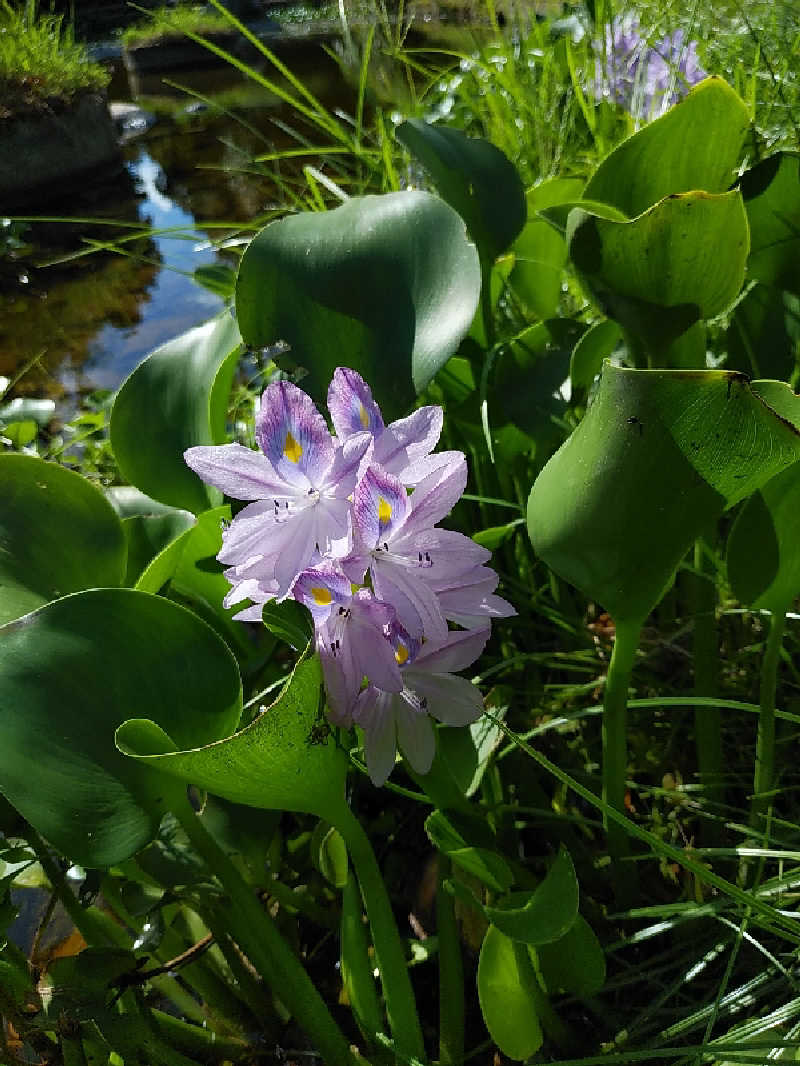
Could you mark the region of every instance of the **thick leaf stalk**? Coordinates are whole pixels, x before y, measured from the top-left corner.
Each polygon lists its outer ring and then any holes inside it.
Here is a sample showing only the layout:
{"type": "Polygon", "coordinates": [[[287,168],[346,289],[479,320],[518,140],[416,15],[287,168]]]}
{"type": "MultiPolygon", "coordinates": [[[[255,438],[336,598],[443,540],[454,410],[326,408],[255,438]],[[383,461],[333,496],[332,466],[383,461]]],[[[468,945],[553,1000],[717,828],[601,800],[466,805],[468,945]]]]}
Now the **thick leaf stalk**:
{"type": "Polygon", "coordinates": [[[774,784],[775,740],[775,701],[778,671],[785,627],[786,613],[784,609],[773,611],[762,664],[760,683],[760,699],[753,792],[750,823],[755,828],[760,828],[763,818],[771,803],[770,793],[774,784]]]}

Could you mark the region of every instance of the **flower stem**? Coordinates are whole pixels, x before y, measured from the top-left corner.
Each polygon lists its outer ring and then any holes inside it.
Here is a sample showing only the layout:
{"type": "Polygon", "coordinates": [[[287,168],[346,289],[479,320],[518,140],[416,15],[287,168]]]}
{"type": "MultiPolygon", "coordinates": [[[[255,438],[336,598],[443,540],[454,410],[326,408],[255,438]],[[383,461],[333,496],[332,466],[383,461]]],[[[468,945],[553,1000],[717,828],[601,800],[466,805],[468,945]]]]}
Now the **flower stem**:
{"type": "Polygon", "coordinates": [[[267,911],[259,903],[254,892],[199,820],[188,801],[171,803],[173,812],[186,832],[193,846],[220,881],[228,898],[225,916],[229,933],[303,1028],[326,1063],[332,1066],[350,1066],[357,1061],[345,1038],[306,971],[284,940],[267,911]]]}
{"type": "Polygon", "coordinates": [[[348,806],[343,804],[341,810],[329,818],[345,840],[361,890],[371,929],[394,1044],[400,1055],[426,1062],[424,1043],[413,991],[408,972],[407,962],[384,882],[368,837],[348,806]]]}
{"type": "MultiPolygon", "coordinates": [[[[716,604],[716,589],[702,539],[695,542],[694,555],[695,574],[691,575],[694,622],[694,690],[697,696],[711,697],[716,695],[718,668],[718,642],[715,612],[716,604]]],[[[706,799],[716,805],[723,801],[722,776],[722,719],[719,707],[697,706],[694,713],[695,740],[700,777],[706,799]]],[[[721,845],[720,823],[712,820],[704,825],[703,838],[711,846],[721,845]]]]}
{"type": "MultiPolygon", "coordinates": [[[[629,686],[637,649],[641,623],[617,623],[615,641],[607,675],[603,707],[603,738],[602,794],[604,803],[621,814],[625,814],[625,804],[627,769],[627,703],[629,686]]],[[[634,894],[635,866],[627,864],[624,873],[619,864],[629,853],[628,837],[621,824],[609,820],[606,815],[605,821],[612,864],[612,874],[618,903],[622,903],[622,895],[629,899],[634,894]]]]}
{"type": "Polygon", "coordinates": [[[464,1054],[464,980],[460,938],[455,915],[454,900],[443,884],[451,870],[450,860],[440,853],[438,857],[437,900],[437,929],[439,944],[439,1003],[440,1015],[439,1060],[440,1066],[462,1066],[464,1054]]]}
{"type": "Polygon", "coordinates": [[[770,793],[774,784],[775,716],[775,699],[786,612],[783,605],[780,610],[773,610],[762,663],[760,683],[760,701],[754,779],[754,794],[751,802],[750,825],[754,828],[761,827],[762,820],[771,803],[770,793]]]}

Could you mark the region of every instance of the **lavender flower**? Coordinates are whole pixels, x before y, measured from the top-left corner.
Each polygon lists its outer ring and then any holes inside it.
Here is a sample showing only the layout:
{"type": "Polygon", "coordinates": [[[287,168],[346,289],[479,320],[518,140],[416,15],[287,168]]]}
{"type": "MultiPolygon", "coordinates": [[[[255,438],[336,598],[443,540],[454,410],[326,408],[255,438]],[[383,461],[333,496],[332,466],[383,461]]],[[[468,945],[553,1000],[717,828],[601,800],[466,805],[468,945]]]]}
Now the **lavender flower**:
{"type": "Polygon", "coordinates": [[[218,556],[221,562],[234,564],[227,574],[235,586],[247,582],[242,591],[246,597],[255,589],[259,598],[286,597],[297,574],[325,554],[344,555],[351,545],[350,504],[348,498],[354,489],[359,464],[372,440],[367,433],[357,434],[336,447],[325,423],[309,397],[293,384],[278,382],[265,389],[256,423],[256,434],[263,456],[237,445],[191,447],[184,454],[185,461],[201,477],[233,498],[253,501],[238,514],[223,536],[223,546],[218,556]]]}
{"type": "Polygon", "coordinates": [[[329,409],[336,434],[334,439],[308,395],[284,381],[267,386],[255,424],[260,453],[237,445],[189,448],[184,457],[194,471],[232,497],[250,501],[224,532],[219,561],[230,564],[225,573],[232,586],[224,605],[252,601],[235,615],[236,619],[259,621],[265,602],[291,595],[308,607],[314,620],[316,648],[322,664],[330,719],[336,726],[361,726],[369,772],[376,785],[386,780],[394,764],[398,746],[418,772],[428,772],[436,746],[432,719],[456,726],[474,721],[483,709],[479,690],[452,672],[469,666],[480,654],[489,636],[491,618],[512,616],[513,607],[495,593],[498,577],[486,564],[491,554],[463,534],[437,527],[462,495],[466,484],[466,461],[462,452],[433,452],[443,425],[439,407],[425,407],[387,426],[366,382],[353,370],[338,368],[328,391],[329,409]]]}
{"type": "Polygon", "coordinates": [[[606,29],[605,48],[596,42],[595,49],[603,55],[604,63],[598,60],[596,71],[596,84],[605,95],[624,108],[637,119],[648,120],[662,114],[682,98],[689,89],[708,75],[699,65],[696,41],[685,42],[684,31],[680,28],[665,36],[656,45],[651,45],[642,36],[638,19],[617,17],[606,29]]]}

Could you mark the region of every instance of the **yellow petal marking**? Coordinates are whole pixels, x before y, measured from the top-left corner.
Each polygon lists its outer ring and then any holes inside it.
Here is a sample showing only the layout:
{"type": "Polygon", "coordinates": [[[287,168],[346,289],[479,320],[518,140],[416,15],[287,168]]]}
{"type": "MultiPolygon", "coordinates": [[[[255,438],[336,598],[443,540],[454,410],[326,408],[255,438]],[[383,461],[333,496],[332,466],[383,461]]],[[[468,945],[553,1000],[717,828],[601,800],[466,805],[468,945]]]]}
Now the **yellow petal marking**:
{"type": "Polygon", "coordinates": [[[378,505],[378,516],[380,525],[385,525],[391,520],[392,512],[390,504],[380,495],[378,505]]]}
{"type": "Polygon", "coordinates": [[[322,606],[330,604],[332,600],[332,596],[330,592],[326,587],[316,586],[311,588],[312,595],[316,604],[322,606]]]}
{"type": "Polygon", "coordinates": [[[303,453],[301,445],[296,440],[290,431],[287,431],[283,452],[284,456],[292,463],[297,464],[303,453]]]}
{"type": "Polygon", "coordinates": [[[396,660],[399,665],[403,665],[407,661],[409,657],[409,653],[405,646],[399,645],[395,653],[396,660]]]}
{"type": "Polygon", "coordinates": [[[359,418],[362,425],[365,430],[369,427],[369,416],[364,407],[362,403],[359,406],[359,418]]]}

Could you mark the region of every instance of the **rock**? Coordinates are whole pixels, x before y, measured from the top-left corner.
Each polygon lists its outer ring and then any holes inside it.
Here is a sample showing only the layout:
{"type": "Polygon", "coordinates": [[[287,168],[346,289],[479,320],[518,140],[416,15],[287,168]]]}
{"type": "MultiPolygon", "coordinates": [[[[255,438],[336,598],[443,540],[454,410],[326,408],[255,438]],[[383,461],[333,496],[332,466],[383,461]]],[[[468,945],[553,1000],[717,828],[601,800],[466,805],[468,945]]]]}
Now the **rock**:
{"type": "Polygon", "coordinates": [[[0,212],[11,212],[22,206],[61,196],[87,174],[121,168],[122,164],[116,130],[104,96],[98,93],[86,93],[75,97],[70,106],[64,110],[21,115],[0,121],[0,212]]]}

